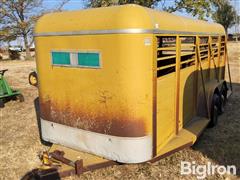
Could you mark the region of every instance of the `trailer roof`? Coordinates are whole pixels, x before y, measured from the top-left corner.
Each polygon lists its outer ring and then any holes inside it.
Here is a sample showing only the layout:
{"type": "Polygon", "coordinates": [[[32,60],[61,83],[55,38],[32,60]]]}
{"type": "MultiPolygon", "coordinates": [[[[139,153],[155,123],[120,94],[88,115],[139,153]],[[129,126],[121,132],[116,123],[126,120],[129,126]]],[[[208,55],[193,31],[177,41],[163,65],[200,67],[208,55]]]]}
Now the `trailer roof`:
{"type": "Polygon", "coordinates": [[[39,19],[35,28],[35,36],[44,36],[67,35],[96,34],[113,34],[136,33],[148,33],[191,34],[224,35],[225,31],[222,25],[215,23],[210,23],[205,21],[192,19],[175,15],[170,13],[155,10],[136,5],[131,4],[129,5],[115,6],[99,8],[95,8],[75,11],[66,11],[62,12],[50,13],[45,15],[39,19]]]}

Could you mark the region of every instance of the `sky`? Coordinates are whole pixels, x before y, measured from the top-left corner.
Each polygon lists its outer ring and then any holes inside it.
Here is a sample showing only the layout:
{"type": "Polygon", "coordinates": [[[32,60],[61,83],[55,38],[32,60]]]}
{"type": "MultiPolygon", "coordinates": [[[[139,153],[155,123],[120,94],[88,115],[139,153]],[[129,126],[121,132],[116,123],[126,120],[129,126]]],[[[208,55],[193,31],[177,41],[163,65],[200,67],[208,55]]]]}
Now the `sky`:
{"type": "MultiPolygon", "coordinates": [[[[85,4],[86,4],[87,1],[85,0],[70,0],[69,2],[64,5],[63,10],[76,10],[83,9],[85,4]]],[[[43,6],[47,8],[48,9],[50,9],[54,7],[59,4],[59,0],[43,0],[43,6]]]]}

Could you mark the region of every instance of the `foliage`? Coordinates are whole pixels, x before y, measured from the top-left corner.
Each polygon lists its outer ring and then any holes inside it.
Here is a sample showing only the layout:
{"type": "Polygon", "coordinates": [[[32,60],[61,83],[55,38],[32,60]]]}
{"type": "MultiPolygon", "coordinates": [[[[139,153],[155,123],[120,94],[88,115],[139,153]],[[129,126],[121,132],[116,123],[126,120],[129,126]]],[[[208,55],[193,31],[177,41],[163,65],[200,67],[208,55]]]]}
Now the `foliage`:
{"type": "Polygon", "coordinates": [[[213,4],[215,6],[216,10],[213,14],[213,16],[212,16],[215,22],[222,24],[224,26],[226,33],[228,29],[228,28],[232,27],[235,23],[239,24],[240,18],[237,13],[233,6],[230,4],[228,0],[216,0],[218,1],[214,1],[213,4]]]}
{"type": "Polygon", "coordinates": [[[28,43],[29,39],[27,38],[32,35],[33,29],[33,27],[34,23],[41,13],[37,11],[36,13],[37,6],[38,7],[41,5],[42,1],[40,0],[0,0],[0,4],[1,8],[0,11],[2,15],[3,25],[2,23],[1,30],[2,36],[1,40],[4,41],[8,41],[16,39],[18,37],[23,37],[25,46],[27,48],[31,47],[31,43],[28,43]]]}
{"type": "Polygon", "coordinates": [[[175,0],[175,5],[168,8],[167,10],[170,12],[181,11],[185,10],[188,13],[195,17],[198,17],[198,19],[205,19],[205,18],[210,16],[211,12],[211,0],[175,0]]]}
{"type": "MultiPolygon", "coordinates": [[[[0,41],[3,41],[7,42],[11,41],[19,37],[23,38],[25,47],[26,49],[26,58],[30,58],[30,52],[29,48],[30,48],[33,42],[33,28],[35,23],[38,18],[46,12],[42,6],[42,1],[44,0],[0,0],[0,19],[1,23],[0,28],[0,34],[1,36],[0,41]]],[[[59,7],[55,10],[60,10],[61,8],[68,0],[62,0],[59,7]]]]}

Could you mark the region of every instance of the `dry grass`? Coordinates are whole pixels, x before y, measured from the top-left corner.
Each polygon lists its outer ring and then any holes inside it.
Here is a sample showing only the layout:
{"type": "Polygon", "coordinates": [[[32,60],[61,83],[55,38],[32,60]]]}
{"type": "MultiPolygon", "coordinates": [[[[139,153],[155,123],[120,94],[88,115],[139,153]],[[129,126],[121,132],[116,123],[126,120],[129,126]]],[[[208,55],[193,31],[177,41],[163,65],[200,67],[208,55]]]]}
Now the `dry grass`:
{"type": "MultiPolygon", "coordinates": [[[[212,129],[206,129],[196,144],[191,148],[186,149],[176,153],[153,164],[147,163],[132,165],[123,165],[115,166],[86,173],[78,177],[70,177],[65,179],[160,179],[196,179],[196,176],[180,176],[180,163],[182,160],[189,161],[196,161],[197,164],[205,164],[209,161],[212,163],[222,165],[229,165],[233,164],[237,166],[238,170],[238,175],[240,175],[240,107],[240,43],[229,43],[229,51],[232,73],[232,80],[234,84],[234,93],[225,108],[226,112],[220,116],[218,126],[212,129]]],[[[9,72],[6,73],[6,77],[11,85],[15,88],[20,89],[23,93],[26,101],[22,103],[12,101],[5,104],[5,108],[0,110],[0,179],[19,179],[28,171],[40,164],[37,153],[49,147],[42,145],[39,139],[39,134],[34,106],[34,99],[38,96],[37,89],[28,85],[28,75],[31,70],[35,68],[35,61],[7,61],[5,62],[0,62],[0,69],[8,68],[9,72]]],[[[240,176],[224,176],[215,175],[206,178],[211,179],[235,179],[240,178],[240,176]]]]}

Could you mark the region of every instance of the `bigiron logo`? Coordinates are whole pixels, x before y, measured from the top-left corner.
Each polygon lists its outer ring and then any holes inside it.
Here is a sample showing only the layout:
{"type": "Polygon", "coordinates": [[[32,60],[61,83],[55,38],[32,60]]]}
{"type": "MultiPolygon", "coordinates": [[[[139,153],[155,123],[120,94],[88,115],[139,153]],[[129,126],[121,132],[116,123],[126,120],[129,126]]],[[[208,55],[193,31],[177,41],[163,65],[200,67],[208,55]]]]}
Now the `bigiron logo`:
{"type": "Polygon", "coordinates": [[[237,170],[235,165],[229,165],[225,166],[221,165],[214,165],[209,162],[207,164],[203,165],[199,165],[194,161],[190,162],[186,161],[181,161],[181,175],[189,175],[191,174],[196,176],[198,180],[199,179],[203,179],[207,177],[212,175],[217,174],[221,175],[228,174],[236,175],[236,172],[237,170]]]}

